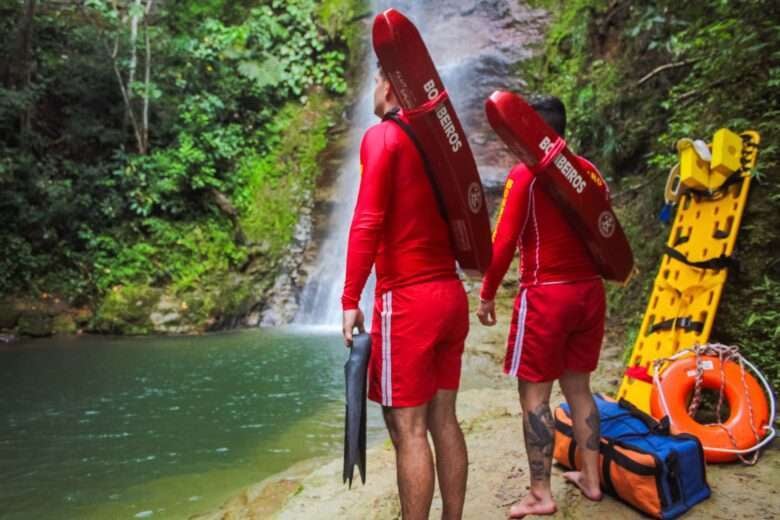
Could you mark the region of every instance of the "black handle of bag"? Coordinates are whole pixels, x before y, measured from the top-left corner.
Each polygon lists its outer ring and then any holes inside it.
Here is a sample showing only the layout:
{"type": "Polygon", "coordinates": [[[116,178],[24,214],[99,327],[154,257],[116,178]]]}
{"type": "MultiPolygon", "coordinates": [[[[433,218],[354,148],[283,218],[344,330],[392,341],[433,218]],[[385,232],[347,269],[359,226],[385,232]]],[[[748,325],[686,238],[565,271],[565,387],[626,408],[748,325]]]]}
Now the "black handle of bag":
{"type": "Polygon", "coordinates": [[[659,424],[657,420],[648,414],[642,411],[633,404],[624,398],[620,398],[618,405],[626,410],[634,417],[642,421],[651,432],[657,429],[659,424]]]}

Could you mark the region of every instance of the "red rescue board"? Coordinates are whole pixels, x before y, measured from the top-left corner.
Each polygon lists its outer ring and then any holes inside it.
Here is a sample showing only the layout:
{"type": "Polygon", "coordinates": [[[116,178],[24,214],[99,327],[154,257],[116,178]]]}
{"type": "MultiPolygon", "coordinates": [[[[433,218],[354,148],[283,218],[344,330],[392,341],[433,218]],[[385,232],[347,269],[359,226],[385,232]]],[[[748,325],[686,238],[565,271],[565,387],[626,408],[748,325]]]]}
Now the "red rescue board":
{"type": "Polygon", "coordinates": [[[602,188],[604,181],[598,172],[583,168],[577,158],[566,146],[564,140],[557,135],[522,97],[513,93],[495,91],[486,102],[486,114],[492,127],[514,154],[534,171],[543,186],[560,207],[566,212],[568,219],[583,238],[603,277],[612,281],[626,282],[632,274],[634,262],[632,251],[624,232],[602,188]]]}
{"type": "Polygon", "coordinates": [[[464,132],[433,62],[418,31],[411,21],[397,10],[389,9],[375,17],[372,33],[373,46],[382,68],[391,83],[412,128],[430,164],[435,183],[444,203],[455,255],[461,269],[471,275],[483,274],[489,266],[492,253],[490,226],[483,189],[473,155],[464,132]]]}

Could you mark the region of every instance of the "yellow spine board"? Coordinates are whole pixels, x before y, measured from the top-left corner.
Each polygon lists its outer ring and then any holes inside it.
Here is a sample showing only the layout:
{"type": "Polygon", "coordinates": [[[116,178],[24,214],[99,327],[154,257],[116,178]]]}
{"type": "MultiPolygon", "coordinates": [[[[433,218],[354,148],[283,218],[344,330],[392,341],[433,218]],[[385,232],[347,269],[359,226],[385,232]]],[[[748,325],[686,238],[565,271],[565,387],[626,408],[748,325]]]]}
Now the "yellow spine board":
{"type": "MultiPolygon", "coordinates": [[[[693,267],[664,254],[628,365],[646,368],[649,375],[653,374],[653,364],[656,359],[669,357],[678,351],[708,341],[727,274],[727,268],[716,270],[693,267]],[[686,318],[701,324],[701,330],[688,330],[673,323],[668,329],[652,331],[653,325],[686,318]]],[[[682,196],[666,245],[683,253],[689,261],[700,261],[724,255],[732,256],[752,179],[751,172],[756,163],[759,139],[758,132],[744,132],[754,146],[748,149],[741,181],[730,186],[721,197],[713,199],[703,198],[687,193],[682,196]]],[[[652,383],[624,376],[618,392],[618,398],[624,398],[649,414],[652,383]]]]}

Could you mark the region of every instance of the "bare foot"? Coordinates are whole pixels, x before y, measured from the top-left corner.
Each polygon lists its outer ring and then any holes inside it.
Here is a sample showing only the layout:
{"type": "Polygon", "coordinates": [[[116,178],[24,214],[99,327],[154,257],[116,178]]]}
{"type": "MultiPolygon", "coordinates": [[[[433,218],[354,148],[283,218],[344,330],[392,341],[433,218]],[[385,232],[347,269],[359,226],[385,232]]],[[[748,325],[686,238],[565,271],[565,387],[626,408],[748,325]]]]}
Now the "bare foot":
{"type": "Polygon", "coordinates": [[[536,515],[549,515],[554,514],[557,510],[556,505],[550,496],[544,497],[540,497],[531,490],[521,501],[513,505],[510,510],[510,518],[522,518],[527,515],[531,514],[536,515]]]}
{"type": "Polygon", "coordinates": [[[577,486],[586,498],[593,501],[599,501],[604,497],[597,483],[595,485],[587,483],[583,474],[579,471],[572,471],[570,472],[564,472],[563,477],[569,482],[577,486]]]}

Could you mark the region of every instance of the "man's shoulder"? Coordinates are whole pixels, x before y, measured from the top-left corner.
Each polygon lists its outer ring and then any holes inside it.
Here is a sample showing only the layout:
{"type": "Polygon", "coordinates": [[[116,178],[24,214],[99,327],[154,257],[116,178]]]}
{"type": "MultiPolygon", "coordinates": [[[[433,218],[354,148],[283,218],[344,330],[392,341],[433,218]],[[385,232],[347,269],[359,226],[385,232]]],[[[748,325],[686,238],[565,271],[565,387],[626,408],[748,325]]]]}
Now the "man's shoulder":
{"type": "Polygon", "coordinates": [[[364,134],[364,139],[375,139],[380,137],[383,138],[385,133],[388,129],[388,127],[391,123],[388,121],[381,121],[381,122],[374,124],[367,129],[364,134]]]}
{"type": "Polygon", "coordinates": [[[531,183],[534,177],[534,176],[530,168],[526,164],[519,162],[509,171],[508,179],[511,179],[515,185],[519,184],[523,184],[527,185],[531,183]]]}
{"type": "Polygon", "coordinates": [[[373,125],[366,130],[363,139],[364,146],[366,145],[386,151],[394,151],[403,141],[403,132],[398,125],[388,120],[373,125]]]}

